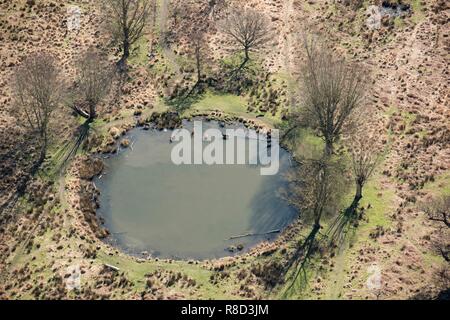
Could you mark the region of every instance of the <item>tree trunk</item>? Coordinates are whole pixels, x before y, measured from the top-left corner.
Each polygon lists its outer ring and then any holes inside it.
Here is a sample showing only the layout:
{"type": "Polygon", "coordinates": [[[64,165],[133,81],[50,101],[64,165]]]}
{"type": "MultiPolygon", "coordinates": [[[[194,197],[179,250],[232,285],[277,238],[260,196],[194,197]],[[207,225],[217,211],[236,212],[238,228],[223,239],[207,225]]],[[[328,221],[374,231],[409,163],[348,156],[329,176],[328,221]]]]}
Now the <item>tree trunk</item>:
{"type": "Polygon", "coordinates": [[[122,59],[125,61],[129,58],[130,54],[130,45],[128,39],[125,39],[123,43],[123,55],[122,59]]]}
{"type": "Polygon", "coordinates": [[[311,232],[314,236],[314,238],[316,234],[320,231],[321,227],[320,223],[316,222],[313,227],[312,232],[311,232]]]}
{"type": "Polygon", "coordinates": [[[127,60],[130,56],[130,43],[128,39],[126,38],[124,42],[123,43],[123,56],[124,60],[127,60]]]}
{"type": "Polygon", "coordinates": [[[93,102],[89,102],[89,116],[88,120],[92,122],[96,117],[97,116],[96,113],[96,106],[93,102]]]}
{"type": "Polygon", "coordinates": [[[123,53],[121,58],[118,63],[119,70],[121,71],[125,71],[126,69],[126,62],[130,55],[130,46],[129,41],[127,37],[125,37],[122,44],[123,46],[123,53]]]}
{"type": "Polygon", "coordinates": [[[246,62],[250,60],[249,54],[249,50],[247,47],[245,50],[245,60],[246,62]]]}
{"type": "Polygon", "coordinates": [[[245,55],[245,57],[243,61],[237,70],[238,71],[242,70],[250,59],[249,53],[249,49],[247,48],[244,49],[245,55]]]}
{"type": "Polygon", "coordinates": [[[362,192],[363,184],[361,183],[357,180],[356,183],[356,191],[355,196],[352,203],[348,209],[347,208],[346,213],[353,216],[356,212],[360,201],[362,198],[362,192]]]}
{"type": "Polygon", "coordinates": [[[327,156],[331,156],[332,155],[334,150],[333,146],[333,142],[327,139],[325,141],[326,144],[325,148],[325,152],[327,156]]]}
{"type": "Polygon", "coordinates": [[[33,165],[31,169],[31,174],[32,176],[36,174],[39,168],[45,160],[48,142],[47,134],[46,129],[43,129],[43,131],[41,134],[41,148],[40,152],[39,157],[35,163],[33,165]]]}
{"type": "Polygon", "coordinates": [[[356,183],[356,190],[355,199],[359,200],[358,201],[362,199],[362,194],[363,184],[358,181],[356,183]]]}

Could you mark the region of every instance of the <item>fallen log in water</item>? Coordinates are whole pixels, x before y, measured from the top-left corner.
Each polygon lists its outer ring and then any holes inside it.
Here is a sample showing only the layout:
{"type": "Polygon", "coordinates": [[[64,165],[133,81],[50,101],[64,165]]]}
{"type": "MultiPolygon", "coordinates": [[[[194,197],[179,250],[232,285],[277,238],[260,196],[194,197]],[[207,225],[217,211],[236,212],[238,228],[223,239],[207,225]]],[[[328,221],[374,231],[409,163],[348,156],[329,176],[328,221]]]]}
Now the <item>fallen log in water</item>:
{"type": "Polygon", "coordinates": [[[232,240],[246,237],[257,236],[267,235],[276,233],[280,233],[282,231],[279,229],[275,229],[277,230],[272,230],[267,232],[261,233],[249,233],[241,235],[233,236],[228,239],[228,240],[232,240]]]}

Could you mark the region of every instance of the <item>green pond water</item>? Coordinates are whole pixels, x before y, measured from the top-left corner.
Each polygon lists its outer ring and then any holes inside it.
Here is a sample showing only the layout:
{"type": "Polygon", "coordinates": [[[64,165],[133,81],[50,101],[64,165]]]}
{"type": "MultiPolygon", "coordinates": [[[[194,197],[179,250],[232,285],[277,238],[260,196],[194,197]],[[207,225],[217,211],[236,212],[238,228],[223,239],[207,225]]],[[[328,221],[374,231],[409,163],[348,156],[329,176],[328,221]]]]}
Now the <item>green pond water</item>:
{"type": "MultiPolygon", "coordinates": [[[[283,229],[296,218],[297,212],[280,196],[285,184],[284,175],[290,167],[290,157],[286,151],[280,148],[280,172],[274,176],[262,176],[258,165],[174,165],[171,160],[171,152],[174,144],[169,143],[172,132],[135,129],[128,134],[133,146],[105,160],[106,170],[95,182],[101,193],[99,213],[111,233],[111,241],[117,246],[129,252],[138,254],[145,251],[155,257],[189,259],[207,259],[233,255],[228,249],[231,246],[243,245],[245,251],[261,241],[274,239],[278,234],[252,236],[229,240],[230,237],[250,233],[259,234],[278,229],[283,229]]],[[[238,125],[221,127],[215,122],[203,122],[204,130],[210,128],[234,128],[238,125]]],[[[192,128],[192,123],[184,122],[184,127],[192,128]]]]}

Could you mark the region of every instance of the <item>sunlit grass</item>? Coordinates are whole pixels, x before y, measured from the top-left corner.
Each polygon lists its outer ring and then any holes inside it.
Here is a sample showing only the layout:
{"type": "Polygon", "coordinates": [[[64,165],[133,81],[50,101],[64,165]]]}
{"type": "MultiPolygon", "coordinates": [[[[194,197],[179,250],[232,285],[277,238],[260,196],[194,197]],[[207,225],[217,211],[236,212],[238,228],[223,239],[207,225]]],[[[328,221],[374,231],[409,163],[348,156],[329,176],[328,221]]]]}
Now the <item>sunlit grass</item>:
{"type": "Polygon", "coordinates": [[[435,196],[444,195],[450,195],[450,173],[446,172],[446,173],[436,177],[434,181],[426,183],[422,191],[429,192],[435,196]]]}
{"type": "Polygon", "coordinates": [[[207,111],[220,110],[226,113],[233,114],[239,114],[246,113],[246,102],[243,97],[230,94],[214,93],[208,90],[199,101],[192,105],[192,108],[201,111],[207,111]]]}
{"type": "Polygon", "coordinates": [[[131,65],[135,65],[144,66],[148,64],[148,60],[149,46],[150,42],[147,37],[143,36],[135,43],[132,49],[131,55],[128,61],[131,65]]]}

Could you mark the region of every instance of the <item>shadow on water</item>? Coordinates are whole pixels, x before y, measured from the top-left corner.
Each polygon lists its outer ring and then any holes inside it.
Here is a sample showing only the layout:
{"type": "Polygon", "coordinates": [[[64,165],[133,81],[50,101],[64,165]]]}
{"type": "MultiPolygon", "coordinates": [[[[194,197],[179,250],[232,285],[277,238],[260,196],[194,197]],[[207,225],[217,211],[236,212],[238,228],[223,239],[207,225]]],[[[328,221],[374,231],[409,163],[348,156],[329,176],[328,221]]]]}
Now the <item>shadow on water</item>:
{"type": "MultiPolygon", "coordinates": [[[[290,155],[284,150],[280,150],[280,171],[276,176],[267,178],[261,185],[252,200],[251,204],[252,214],[250,218],[253,227],[256,233],[262,233],[274,230],[281,230],[288,226],[298,215],[298,210],[288,205],[281,195],[282,189],[286,187],[286,183],[284,175],[290,168],[290,155]]],[[[272,235],[266,235],[265,238],[273,239],[276,236],[272,235]]]]}

